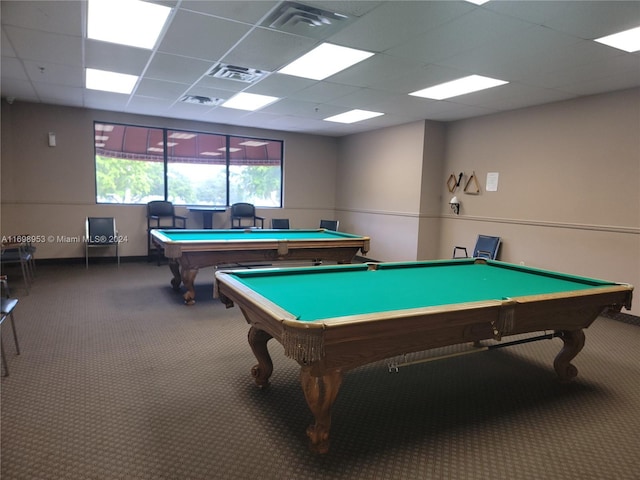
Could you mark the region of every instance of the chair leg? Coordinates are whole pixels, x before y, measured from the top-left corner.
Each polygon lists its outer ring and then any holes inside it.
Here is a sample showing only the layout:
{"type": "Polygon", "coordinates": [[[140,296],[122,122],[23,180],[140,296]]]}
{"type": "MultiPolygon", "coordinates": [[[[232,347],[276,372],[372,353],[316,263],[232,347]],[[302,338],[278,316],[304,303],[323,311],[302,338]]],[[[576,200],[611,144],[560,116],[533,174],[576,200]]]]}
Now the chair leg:
{"type": "Polygon", "coordinates": [[[1,335],[0,336],[0,352],[2,359],[2,363],[4,368],[4,372],[5,372],[3,376],[8,377],[9,373],[4,346],[1,335]]]}
{"type": "Polygon", "coordinates": [[[23,280],[25,288],[27,295],[29,295],[29,288],[30,280],[28,270],[24,261],[20,261],[23,279],[23,280]]]}
{"type": "Polygon", "coordinates": [[[20,350],[15,323],[13,313],[12,311],[10,314],[10,321],[14,338],[14,339],[17,355],[20,355],[20,350]]]}

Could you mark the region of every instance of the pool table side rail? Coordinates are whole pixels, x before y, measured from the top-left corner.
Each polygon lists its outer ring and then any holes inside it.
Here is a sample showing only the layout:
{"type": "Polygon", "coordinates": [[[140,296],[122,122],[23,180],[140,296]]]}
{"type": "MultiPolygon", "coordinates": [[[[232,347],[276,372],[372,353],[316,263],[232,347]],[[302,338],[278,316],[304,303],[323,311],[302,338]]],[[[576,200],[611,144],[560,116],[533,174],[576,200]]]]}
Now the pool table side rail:
{"type": "Polygon", "coordinates": [[[323,229],[296,229],[292,230],[274,229],[217,229],[213,230],[205,229],[152,229],[151,231],[156,240],[160,241],[166,244],[177,243],[182,243],[186,244],[215,241],[216,242],[234,242],[242,240],[254,242],[261,241],[260,237],[272,234],[285,240],[292,241],[306,239],[297,235],[304,234],[320,234],[323,236],[315,239],[336,240],[371,240],[366,236],[344,232],[336,232],[323,229]],[[194,236],[203,235],[210,238],[187,238],[191,235],[194,236]],[[229,235],[231,238],[223,238],[224,235],[229,235]],[[287,238],[287,232],[292,234],[287,238]]]}
{"type": "Polygon", "coordinates": [[[391,311],[380,314],[362,314],[312,322],[300,322],[292,315],[233,277],[232,273],[217,272],[221,299],[230,307],[237,303],[249,324],[268,333],[285,347],[285,355],[304,365],[312,365],[318,372],[337,367],[346,370],[372,362],[404,354],[457,344],[491,339],[499,341],[505,336],[543,331],[571,331],[586,328],[607,308],[619,309],[624,305],[630,304],[632,287],[628,285],[616,285],[559,294],[537,295],[515,299],[496,300],[391,311]]]}
{"type": "Polygon", "coordinates": [[[370,245],[369,237],[347,235],[338,237],[299,239],[263,239],[252,236],[248,238],[223,239],[215,241],[199,240],[190,240],[176,241],[170,239],[159,230],[152,230],[153,240],[162,247],[167,258],[180,258],[186,252],[215,252],[258,251],[273,250],[283,256],[288,255],[291,250],[303,250],[326,249],[355,248],[355,252],[360,249],[364,255],[369,251],[370,245]]]}

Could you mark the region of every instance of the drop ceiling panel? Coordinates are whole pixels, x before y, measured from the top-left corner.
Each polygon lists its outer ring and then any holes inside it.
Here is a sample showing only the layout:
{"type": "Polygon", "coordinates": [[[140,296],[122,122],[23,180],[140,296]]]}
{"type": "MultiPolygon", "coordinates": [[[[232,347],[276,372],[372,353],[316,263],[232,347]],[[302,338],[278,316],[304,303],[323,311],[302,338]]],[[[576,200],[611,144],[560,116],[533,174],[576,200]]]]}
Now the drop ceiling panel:
{"type": "Polygon", "coordinates": [[[44,32],[61,34],[82,37],[82,22],[86,4],[74,2],[73,8],[60,8],[59,2],[51,1],[9,1],[3,0],[0,5],[3,25],[11,25],[44,32]]]}
{"type": "Polygon", "coordinates": [[[33,84],[39,98],[43,101],[48,103],[79,107],[83,106],[83,89],[80,87],[72,87],[64,85],[56,85],[45,83],[34,82],[33,84]]]}
{"type": "Polygon", "coordinates": [[[86,67],[134,75],[140,75],[144,70],[148,63],[151,56],[151,51],[146,49],[136,48],[94,40],[87,39],[84,44],[85,46],[85,65],[86,67]]]}
{"type": "Polygon", "coordinates": [[[183,10],[188,10],[246,23],[251,24],[259,22],[278,2],[274,1],[261,0],[253,1],[213,1],[191,0],[183,0],[180,5],[183,10]]]}
{"type": "Polygon", "coordinates": [[[628,53],[595,43],[591,38],[640,25],[640,1],[490,1],[480,7],[461,1],[303,1],[297,6],[279,1],[243,1],[158,0],[154,2],[175,8],[156,49],[138,49],[84,39],[87,3],[83,0],[5,1],[0,2],[2,30],[2,63],[0,89],[3,97],[13,97],[17,100],[73,105],[172,118],[252,126],[304,132],[338,136],[416,119],[448,121],[581,96],[640,86],[640,53],[628,53]],[[324,40],[377,53],[372,57],[321,82],[276,73],[278,69],[324,40]],[[408,93],[474,73],[509,80],[509,85],[444,101],[433,101],[412,97],[408,93]],[[336,11],[352,18],[311,32],[307,21],[296,36],[263,25],[280,6],[303,12],[310,7],[328,11],[320,15],[333,20],[336,11]],[[226,99],[241,91],[275,96],[283,99],[256,113],[209,106],[188,104],[178,101],[185,94],[226,99]],[[93,91],[83,88],[85,66],[142,76],[132,96],[93,91]],[[206,75],[220,62],[274,72],[253,83],[210,77],[206,75]],[[386,113],[381,117],[353,125],[331,124],[318,118],[357,107],[386,113]]]}
{"type": "Polygon", "coordinates": [[[211,68],[212,64],[208,61],[176,55],[157,53],[151,61],[145,74],[145,78],[191,84],[197,81],[211,68]]]}
{"type": "Polygon", "coordinates": [[[447,23],[420,35],[400,46],[390,49],[386,53],[427,63],[436,63],[441,60],[476,48],[486,43],[511,36],[517,32],[530,27],[528,23],[509,17],[505,17],[483,9],[476,9],[447,23]]]}
{"type": "Polygon", "coordinates": [[[535,24],[541,25],[585,39],[591,39],[640,25],[640,1],[606,1],[583,1],[579,2],[567,1],[548,1],[544,2],[530,1],[519,2],[509,1],[497,1],[486,3],[486,8],[495,12],[523,19],[535,24]]]}
{"type": "Polygon", "coordinates": [[[279,97],[286,96],[292,96],[296,93],[316,83],[317,81],[288,75],[274,73],[266,77],[256,84],[251,86],[251,93],[254,93],[279,97]]]}
{"type": "Polygon", "coordinates": [[[289,95],[289,98],[302,100],[319,103],[322,103],[337,99],[353,93],[359,90],[361,88],[352,86],[336,84],[331,82],[318,82],[308,87],[293,94],[289,95]]]}
{"type": "Polygon", "coordinates": [[[44,62],[24,61],[24,67],[31,82],[40,82],[38,83],[63,85],[81,88],[84,84],[84,70],[79,66],[69,66],[44,62]]]}
{"type": "Polygon", "coordinates": [[[216,61],[226,54],[252,27],[248,25],[225,20],[210,16],[187,11],[179,10],[169,27],[159,47],[160,52],[167,53],[211,61],[216,61]]]}
{"type": "Polygon", "coordinates": [[[2,58],[7,57],[15,57],[17,56],[10,42],[8,37],[2,28],[0,39],[0,45],[2,54],[2,58]]]}
{"type": "Polygon", "coordinates": [[[66,65],[82,65],[82,38],[56,34],[40,31],[36,31],[18,27],[6,26],[5,30],[16,53],[21,58],[27,60],[39,61],[56,63],[66,65]]]}
{"type": "Polygon", "coordinates": [[[138,96],[152,97],[157,99],[178,100],[190,87],[190,83],[181,83],[164,81],[148,78],[144,78],[139,83],[136,89],[135,94],[138,96]]]}
{"type": "Polygon", "coordinates": [[[330,37],[328,41],[370,51],[382,52],[407,42],[419,35],[469,12],[475,8],[471,5],[463,2],[451,2],[450,6],[444,2],[396,1],[392,2],[384,2],[364,17],[357,20],[348,28],[330,37]]]}
{"type": "Polygon", "coordinates": [[[4,83],[6,79],[15,79],[19,80],[28,81],[28,77],[22,63],[19,59],[11,57],[4,57],[3,55],[1,65],[2,79],[2,83],[4,83]]]}
{"type": "Polygon", "coordinates": [[[281,68],[313,48],[316,45],[314,41],[267,29],[259,28],[250,32],[243,41],[222,58],[222,62],[245,67],[255,68],[272,72],[281,68]]]}

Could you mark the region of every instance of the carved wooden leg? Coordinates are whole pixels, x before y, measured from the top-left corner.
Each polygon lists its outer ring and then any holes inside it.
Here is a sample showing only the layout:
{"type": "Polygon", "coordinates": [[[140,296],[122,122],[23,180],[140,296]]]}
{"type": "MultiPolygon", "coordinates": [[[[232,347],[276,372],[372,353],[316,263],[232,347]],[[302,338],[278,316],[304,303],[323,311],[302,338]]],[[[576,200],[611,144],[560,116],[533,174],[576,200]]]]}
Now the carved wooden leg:
{"type": "Polygon", "coordinates": [[[195,279],[198,273],[198,268],[189,268],[189,269],[182,267],[182,281],[187,290],[183,296],[184,300],[187,305],[193,305],[195,302],[195,294],[194,285],[195,279]]]}
{"type": "Polygon", "coordinates": [[[331,371],[320,377],[312,376],[311,371],[311,367],[302,367],[300,376],[302,388],[309,407],[315,418],[315,424],[308,426],[306,433],[310,440],[310,449],[316,453],[327,453],[329,449],[329,434],[331,423],[331,408],[337,396],[342,380],[342,372],[338,370],[331,371]]]}
{"type": "Polygon", "coordinates": [[[252,326],[248,333],[248,340],[252,350],[258,361],[258,364],[251,368],[251,373],[258,387],[265,388],[269,386],[269,379],[273,371],[273,363],[268,351],[267,342],[273,337],[265,331],[256,328],[252,326]]]}
{"type": "Polygon", "coordinates": [[[171,284],[174,290],[178,290],[182,282],[181,274],[180,269],[180,265],[176,259],[169,259],[169,267],[174,277],[171,280],[171,284]]]}
{"type": "Polygon", "coordinates": [[[554,367],[561,381],[566,382],[570,381],[577,376],[578,371],[576,367],[569,362],[578,355],[584,346],[585,340],[585,336],[583,330],[579,330],[571,331],[562,331],[560,337],[564,344],[561,350],[554,360],[554,367]]]}

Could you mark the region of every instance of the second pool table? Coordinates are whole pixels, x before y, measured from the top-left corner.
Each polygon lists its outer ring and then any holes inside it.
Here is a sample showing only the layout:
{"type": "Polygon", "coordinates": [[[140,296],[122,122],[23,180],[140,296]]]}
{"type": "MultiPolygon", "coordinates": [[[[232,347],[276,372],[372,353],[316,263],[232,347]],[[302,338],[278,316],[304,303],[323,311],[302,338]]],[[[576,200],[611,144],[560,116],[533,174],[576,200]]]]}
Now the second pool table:
{"type": "Polygon", "coordinates": [[[562,381],[569,381],[577,375],[577,368],[570,363],[583,347],[585,339],[583,331],[606,309],[631,308],[632,286],[487,260],[462,259],[443,261],[340,265],[310,268],[237,271],[216,273],[221,300],[229,307],[237,303],[249,325],[249,343],[258,361],[251,371],[258,386],[266,388],[274,368],[266,344],[272,337],[283,345],[285,354],[301,364],[301,387],[316,422],[307,429],[311,449],[321,454],[328,451],[332,406],[337,396],[345,371],[365,364],[399,355],[468,342],[477,346],[483,339],[501,342],[504,337],[535,332],[550,331],[561,338],[563,346],[554,363],[554,369],[562,381]]]}
{"type": "Polygon", "coordinates": [[[246,262],[306,261],[318,263],[325,261],[334,261],[338,263],[350,263],[360,250],[364,256],[368,251],[370,244],[369,237],[323,229],[301,229],[279,230],[254,229],[202,230],[173,229],[159,229],[151,231],[152,240],[164,250],[164,254],[169,260],[169,266],[173,274],[172,285],[174,289],[178,290],[182,282],[187,290],[184,296],[185,303],[189,305],[195,303],[194,282],[200,268],[246,262]]]}

